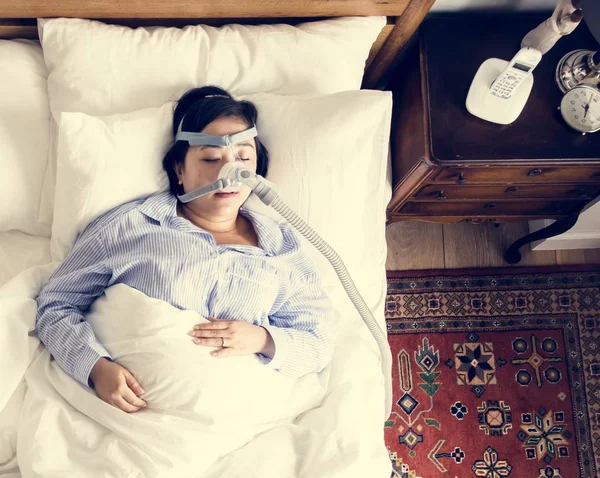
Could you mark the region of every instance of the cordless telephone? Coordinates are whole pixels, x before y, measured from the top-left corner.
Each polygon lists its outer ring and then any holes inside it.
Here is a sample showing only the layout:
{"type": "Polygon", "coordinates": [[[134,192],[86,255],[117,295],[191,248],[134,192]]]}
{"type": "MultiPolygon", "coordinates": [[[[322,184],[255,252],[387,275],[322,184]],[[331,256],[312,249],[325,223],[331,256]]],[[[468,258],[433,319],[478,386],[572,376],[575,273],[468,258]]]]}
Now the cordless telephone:
{"type": "Polygon", "coordinates": [[[527,47],[522,49],[509,61],[493,58],[488,59],[481,65],[474,78],[469,91],[466,102],[466,108],[472,114],[487,121],[500,124],[509,124],[516,120],[525,106],[533,85],[533,71],[542,58],[541,52],[533,48],[527,47]]]}
{"type": "Polygon", "coordinates": [[[507,99],[511,97],[513,92],[531,73],[541,59],[542,55],[538,50],[531,48],[522,48],[513,58],[499,76],[491,85],[491,94],[500,98],[507,99]]]}

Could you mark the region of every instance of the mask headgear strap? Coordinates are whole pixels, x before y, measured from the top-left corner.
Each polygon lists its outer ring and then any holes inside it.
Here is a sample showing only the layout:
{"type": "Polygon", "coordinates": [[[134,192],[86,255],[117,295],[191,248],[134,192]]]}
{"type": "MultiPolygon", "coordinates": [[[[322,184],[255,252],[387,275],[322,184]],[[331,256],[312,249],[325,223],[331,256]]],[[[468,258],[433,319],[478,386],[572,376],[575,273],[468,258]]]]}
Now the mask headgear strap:
{"type": "Polygon", "coordinates": [[[190,146],[201,146],[205,145],[222,147],[229,146],[234,144],[257,136],[257,130],[255,125],[243,131],[231,135],[217,136],[201,133],[181,131],[183,120],[182,118],[175,137],[175,141],[184,141],[188,142],[190,146]]]}
{"type": "MultiPolygon", "coordinates": [[[[203,145],[218,146],[230,146],[235,143],[257,136],[257,130],[255,125],[248,129],[233,135],[218,136],[208,135],[202,133],[182,131],[183,123],[185,116],[184,114],[178,126],[177,132],[175,137],[175,141],[184,141],[188,142],[190,146],[199,146],[203,145]]],[[[230,95],[216,94],[205,95],[203,98],[218,97],[233,99],[230,95]]]]}

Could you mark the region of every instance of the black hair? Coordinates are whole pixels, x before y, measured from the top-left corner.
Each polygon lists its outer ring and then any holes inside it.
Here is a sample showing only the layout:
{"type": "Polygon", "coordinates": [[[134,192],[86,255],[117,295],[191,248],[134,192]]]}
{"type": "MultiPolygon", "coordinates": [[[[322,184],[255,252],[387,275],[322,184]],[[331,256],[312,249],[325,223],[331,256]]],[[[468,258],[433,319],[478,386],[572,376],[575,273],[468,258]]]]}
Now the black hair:
{"type": "MultiPolygon", "coordinates": [[[[205,86],[187,91],[177,102],[173,117],[173,135],[176,135],[180,123],[183,118],[182,131],[201,132],[208,124],[221,117],[237,117],[247,122],[249,128],[257,123],[258,113],[256,106],[250,101],[234,99],[230,93],[220,87],[212,86],[205,86]]],[[[163,161],[163,167],[169,177],[170,191],[175,195],[183,193],[183,187],[178,184],[179,180],[175,170],[175,165],[184,164],[189,145],[186,141],[176,141],[164,156],[163,161]]],[[[266,177],[269,163],[269,152],[256,136],[257,174],[266,177]]]]}

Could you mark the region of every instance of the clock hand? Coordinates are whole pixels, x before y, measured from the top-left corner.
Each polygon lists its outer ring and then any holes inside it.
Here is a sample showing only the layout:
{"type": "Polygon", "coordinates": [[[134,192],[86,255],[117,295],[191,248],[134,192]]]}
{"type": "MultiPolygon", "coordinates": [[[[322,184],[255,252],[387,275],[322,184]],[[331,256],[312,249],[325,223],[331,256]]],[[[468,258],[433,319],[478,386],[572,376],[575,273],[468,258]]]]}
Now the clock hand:
{"type": "Polygon", "coordinates": [[[585,118],[586,117],[589,110],[592,99],[591,97],[590,100],[589,100],[587,105],[584,107],[585,113],[583,118],[585,118]]]}

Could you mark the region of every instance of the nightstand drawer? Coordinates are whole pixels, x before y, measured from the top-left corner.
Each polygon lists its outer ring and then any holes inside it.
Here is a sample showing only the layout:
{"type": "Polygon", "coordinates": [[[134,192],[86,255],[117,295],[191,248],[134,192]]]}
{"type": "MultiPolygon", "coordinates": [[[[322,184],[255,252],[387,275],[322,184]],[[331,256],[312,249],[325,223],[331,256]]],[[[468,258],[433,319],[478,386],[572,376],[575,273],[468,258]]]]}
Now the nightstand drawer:
{"type": "Polygon", "coordinates": [[[537,183],[596,182],[600,184],[600,167],[547,167],[543,166],[535,167],[511,167],[502,168],[498,167],[480,168],[445,168],[432,180],[437,183],[455,184],[464,185],[482,183],[537,183]]]}
{"type": "Polygon", "coordinates": [[[397,213],[404,215],[429,216],[493,216],[516,215],[560,215],[569,214],[585,204],[586,201],[567,201],[563,202],[531,200],[529,201],[510,201],[446,202],[441,201],[431,202],[408,202],[397,213]]]}
{"type": "Polygon", "coordinates": [[[580,199],[593,199],[600,191],[600,185],[587,184],[577,185],[501,185],[479,186],[457,185],[439,185],[427,185],[419,191],[414,197],[420,200],[435,200],[440,201],[453,200],[502,199],[525,198],[580,199]]]}

